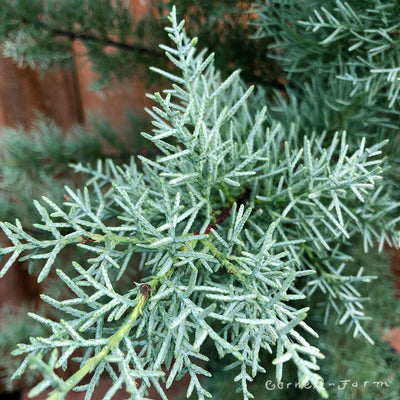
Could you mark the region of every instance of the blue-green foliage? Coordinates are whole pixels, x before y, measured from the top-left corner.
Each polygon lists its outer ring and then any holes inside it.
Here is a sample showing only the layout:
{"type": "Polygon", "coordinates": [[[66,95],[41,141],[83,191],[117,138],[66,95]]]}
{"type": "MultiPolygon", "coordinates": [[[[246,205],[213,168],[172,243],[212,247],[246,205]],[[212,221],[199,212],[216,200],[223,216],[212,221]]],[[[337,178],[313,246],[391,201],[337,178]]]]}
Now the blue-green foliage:
{"type": "Polygon", "coordinates": [[[330,134],[338,130],[346,129],[357,140],[350,142],[354,146],[362,135],[373,138],[390,138],[394,140],[398,134],[400,80],[399,79],[400,45],[398,16],[400,8],[397,0],[390,1],[370,0],[365,1],[355,0],[344,1],[340,0],[298,2],[291,0],[283,1],[258,1],[260,18],[258,36],[273,41],[269,55],[277,60],[287,74],[289,89],[290,107],[280,101],[278,119],[281,115],[285,122],[300,119],[302,128],[317,130],[327,130],[330,134]]]}
{"type": "Polygon", "coordinates": [[[71,385],[57,376],[55,369],[67,366],[75,350],[83,349],[83,356],[74,357],[83,372],[93,365],[94,377],[89,384],[74,387],[90,398],[101,374],[107,371],[115,382],[104,398],[109,400],[123,384],[133,398],[145,398],[149,386],[154,385],[163,399],[167,398],[159,382],[165,379],[167,387],[187,373],[190,377],[188,396],[196,389],[199,400],[211,396],[202,385],[198,375],[210,375],[202,366],[212,355],[203,352],[205,340],[213,344],[219,357],[233,358],[225,367],[236,370],[236,381],[244,399],[252,398],[247,383],[271,366],[262,365],[263,353],[273,354],[277,380],[281,379],[284,362],[294,362],[301,385],[311,382],[325,398],[317,360],[323,357],[319,349],[309,344],[307,337],[319,335],[304,322],[310,309],[295,305],[320,290],[326,293],[326,316],[332,310],[338,315],[338,322],[371,340],[363,327],[363,298],[356,286],[370,281],[361,268],[355,276],[346,276],[345,269],[350,257],[345,250],[353,236],[364,235],[366,251],[375,242],[399,245],[398,206],[386,191],[381,168],[384,142],[367,147],[364,139],[356,149],[349,149],[345,133],[336,133],[328,145],[324,135],[302,135],[295,121],[288,129],[268,115],[264,93],[247,87],[236,72],[223,82],[213,65],[213,56],[196,50],[196,40],[187,37],[173,10],[167,30],[173,44],[160,46],[177,69],[176,74],[154,69],[172,82],[171,88],[151,97],[158,105],[149,110],[154,126],[152,134],[142,134],[158,147],[161,154],[158,158],[142,158],[120,167],[111,161],[99,162],[95,168],[78,164],[74,168],[89,175],[86,188],[76,191],[66,188],[67,200],[62,207],[44,197],[44,204],[35,203],[43,221],[34,226],[49,236],[41,241],[23,231],[20,222],[0,224],[13,245],[0,251],[0,255],[11,254],[2,271],[2,276],[18,258],[36,260],[43,265],[38,280],[44,280],[54,265],[58,276],[70,290],[70,298],[60,301],[44,295],[44,301],[64,312],[65,318],[55,321],[32,314],[33,318],[52,329],[49,337],[32,338],[30,344],[21,344],[14,354],[29,354],[15,375],[20,376],[28,365],[40,371],[44,380],[31,392],[34,396],[49,387],[56,389],[50,399],[64,399],[71,385]],[[141,284],[122,294],[118,290],[118,279],[137,267],[134,256],[140,256],[140,266],[152,293],[144,296],[141,284]],[[75,272],[67,275],[57,263],[58,254],[66,247],[78,246],[87,252],[87,261],[73,264],[75,272]],[[120,321],[132,310],[141,310],[132,329],[120,321]]]}

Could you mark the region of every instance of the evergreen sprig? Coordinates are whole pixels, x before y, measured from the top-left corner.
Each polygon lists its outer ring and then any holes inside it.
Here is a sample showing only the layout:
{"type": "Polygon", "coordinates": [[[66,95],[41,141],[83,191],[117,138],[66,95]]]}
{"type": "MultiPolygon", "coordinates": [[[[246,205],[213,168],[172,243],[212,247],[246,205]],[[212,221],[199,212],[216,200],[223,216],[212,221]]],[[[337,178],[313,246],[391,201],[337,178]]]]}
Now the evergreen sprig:
{"type": "Polygon", "coordinates": [[[155,68],[156,72],[172,81],[172,88],[151,97],[158,105],[149,110],[154,126],[152,134],[142,134],[155,144],[162,154],[156,158],[139,157],[140,162],[119,166],[110,160],[98,163],[96,168],[79,164],[74,168],[90,175],[83,191],[65,188],[67,200],[62,207],[44,197],[45,205],[34,203],[43,220],[34,226],[48,235],[47,239],[38,239],[24,231],[20,222],[0,224],[13,245],[0,250],[0,256],[10,255],[1,272],[3,276],[16,259],[44,260],[38,280],[45,280],[63,248],[79,247],[88,254],[85,262],[73,262],[74,271],[68,274],[58,266],[56,273],[70,290],[70,297],[64,300],[43,295],[42,299],[66,315],[58,321],[32,314],[33,318],[53,331],[49,337],[31,338],[30,344],[21,344],[14,354],[28,355],[14,375],[19,377],[28,365],[41,373],[44,379],[31,392],[32,396],[52,387],[48,400],[64,399],[69,390],[86,391],[85,399],[90,399],[102,373],[107,372],[114,381],[104,399],[110,399],[123,384],[132,398],[144,399],[150,386],[155,386],[162,399],[168,399],[160,383],[169,387],[173,381],[189,374],[188,396],[195,388],[199,399],[210,397],[198,375],[210,375],[203,365],[211,356],[203,351],[205,341],[212,343],[228,369],[235,369],[243,399],[253,398],[247,384],[259,373],[265,372],[262,360],[265,353],[274,354],[277,380],[281,380],[283,364],[291,360],[296,365],[300,384],[312,383],[323,397],[327,396],[316,362],[324,356],[304,336],[319,336],[305,321],[310,308],[295,305],[318,290],[326,291],[327,316],[331,307],[339,314],[339,323],[348,322],[356,334],[369,335],[362,327],[364,298],[354,286],[371,281],[372,276],[343,276],[343,271],[349,259],[346,249],[355,235],[364,234],[368,248],[372,240],[399,245],[395,204],[389,194],[382,196],[382,142],[368,147],[363,139],[357,149],[349,148],[345,133],[338,133],[327,146],[324,135],[301,136],[295,121],[289,130],[266,113],[264,92],[245,85],[236,71],[223,81],[213,65],[213,56],[196,50],[196,39],[188,38],[173,9],[167,30],[173,45],[160,45],[177,70],[174,74],[155,68]],[[118,280],[136,266],[137,257],[145,279],[125,293],[118,293],[118,280]],[[57,368],[66,368],[72,360],[78,363],[78,371],[64,382],[57,374],[57,368]],[[78,386],[87,373],[94,373],[90,384],[78,386]],[[83,349],[83,356],[72,357],[77,349],[83,349]],[[369,218],[371,212],[379,213],[379,219],[369,218]]]}
{"type": "MultiPolygon", "coordinates": [[[[350,145],[357,146],[360,136],[367,135],[375,141],[389,138],[396,140],[399,130],[397,121],[399,117],[399,51],[400,47],[398,15],[399,6],[397,1],[369,1],[349,0],[309,1],[305,4],[295,1],[258,1],[259,20],[257,36],[274,42],[269,49],[269,56],[277,60],[287,74],[290,101],[289,105],[278,98],[279,106],[275,117],[287,122],[297,119],[301,120],[303,129],[327,130],[330,135],[339,130],[347,130],[351,135],[350,145]]],[[[393,154],[395,149],[393,146],[389,151],[393,154]]]]}
{"type": "Polygon", "coordinates": [[[295,74],[299,78],[307,76],[306,71],[315,71],[314,66],[319,65],[318,72],[322,74],[330,73],[333,68],[342,68],[342,73],[337,78],[351,81],[353,85],[353,93],[360,91],[373,94],[376,85],[375,81],[381,81],[378,86],[384,88],[382,95],[387,97],[390,108],[397,102],[400,88],[397,77],[398,71],[399,42],[398,35],[399,24],[397,19],[398,3],[394,1],[390,1],[383,4],[379,1],[373,0],[362,2],[355,0],[345,2],[341,0],[323,1],[316,0],[308,3],[304,7],[298,3],[291,1],[280,2],[274,1],[264,4],[261,9],[261,20],[259,24],[264,34],[273,36],[276,42],[273,47],[284,49],[282,56],[276,55],[290,73],[295,74]],[[301,42],[297,39],[299,35],[303,35],[302,45],[296,49],[292,44],[301,42]],[[288,20],[295,21],[295,25],[288,24],[288,20]]]}

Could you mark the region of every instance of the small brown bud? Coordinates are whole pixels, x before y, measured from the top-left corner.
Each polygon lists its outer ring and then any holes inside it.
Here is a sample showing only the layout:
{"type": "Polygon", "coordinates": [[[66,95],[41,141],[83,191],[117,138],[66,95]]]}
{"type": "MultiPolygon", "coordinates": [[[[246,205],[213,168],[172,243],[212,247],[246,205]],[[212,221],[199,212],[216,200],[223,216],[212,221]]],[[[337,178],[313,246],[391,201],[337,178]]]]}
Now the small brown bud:
{"type": "Polygon", "coordinates": [[[83,238],[81,242],[78,243],[83,244],[89,242],[94,242],[95,240],[91,238],[83,238]]]}
{"type": "Polygon", "coordinates": [[[146,284],[141,284],[139,290],[140,294],[146,298],[151,294],[151,289],[150,285],[146,284]]]}

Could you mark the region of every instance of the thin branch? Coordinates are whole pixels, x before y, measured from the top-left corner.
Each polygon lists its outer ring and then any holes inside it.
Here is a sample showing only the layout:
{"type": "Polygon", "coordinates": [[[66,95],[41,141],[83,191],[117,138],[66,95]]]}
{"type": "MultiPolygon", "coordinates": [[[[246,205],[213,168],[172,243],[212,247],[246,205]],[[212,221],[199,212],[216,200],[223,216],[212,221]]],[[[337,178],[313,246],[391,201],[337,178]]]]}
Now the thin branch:
{"type": "MultiPolygon", "coordinates": [[[[61,36],[69,38],[71,40],[79,40],[83,41],[96,42],[100,44],[112,46],[125,51],[131,51],[136,52],[141,55],[157,56],[157,57],[165,55],[164,53],[158,49],[148,47],[141,45],[133,44],[129,44],[124,42],[120,42],[107,37],[98,37],[94,35],[84,32],[73,32],[58,28],[53,28],[46,23],[42,21],[36,21],[36,23],[40,29],[50,32],[53,36],[61,36]]],[[[25,18],[21,18],[21,22],[28,25],[32,23],[25,18]]]]}
{"type": "Polygon", "coordinates": [[[55,400],[60,399],[61,396],[71,390],[88,374],[94,371],[98,365],[110,352],[114,348],[118,347],[122,339],[128,335],[131,329],[142,312],[146,303],[149,293],[148,289],[142,290],[144,286],[149,287],[151,293],[151,285],[155,286],[158,284],[158,280],[154,277],[150,285],[148,284],[141,285],[139,294],[137,298],[137,304],[126,321],[115,334],[110,337],[107,343],[99,353],[87,360],[81,368],[65,382],[61,390],[54,390],[47,398],[47,400],[55,400]]]}
{"type": "MultiPolygon", "coordinates": [[[[231,215],[232,205],[229,205],[220,211],[220,212],[215,218],[215,222],[210,223],[202,233],[206,234],[210,234],[211,229],[216,229],[218,225],[222,224],[227,218],[231,215]]],[[[251,192],[251,188],[246,188],[246,190],[234,201],[236,202],[238,207],[247,203],[250,197],[251,192]]],[[[193,233],[198,236],[201,232],[197,231],[193,233]]]]}
{"type": "Polygon", "coordinates": [[[105,37],[101,38],[87,33],[79,32],[73,32],[60,29],[48,29],[51,34],[55,36],[62,36],[67,37],[72,40],[78,40],[82,41],[95,42],[115,47],[122,50],[135,52],[141,55],[159,56],[163,56],[163,52],[157,49],[151,48],[141,45],[127,44],[129,43],[115,41],[115,40],[105,37]]]}

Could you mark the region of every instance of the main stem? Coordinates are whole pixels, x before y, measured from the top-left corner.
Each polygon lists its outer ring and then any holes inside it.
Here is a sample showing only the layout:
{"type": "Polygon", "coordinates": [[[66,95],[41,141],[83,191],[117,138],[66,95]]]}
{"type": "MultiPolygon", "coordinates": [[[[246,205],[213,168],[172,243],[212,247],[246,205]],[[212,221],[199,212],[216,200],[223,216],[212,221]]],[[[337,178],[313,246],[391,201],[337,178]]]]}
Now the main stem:
{"type": "MultiPolygon", "coordinates": [[[[145,285],[149,288],[144,291],[140,290],[138,297],[138,302],[134,309],[126,321],[116,333],[111,336],[102,350],[94,356],[87,360],[82,367],[63,384],[61,390],[54,390],[47,398],[47,400],[59,400],[60,396],[70,391],[88,374],[94,371],[98,365],[109,353],[112,349],[118,347],[123,338],[127,336],[138,318],[142,312],[148,298],[149,293],[157,287],[161,277],[155,277],[145,285]]],[[[234,266],[225,260],[222,253],[208,240],[200,240],[206,249],[212,253],[230,273],[236,275],[240,280],[244,279],[242,273],[234,266]]],[[[88,233],[86,238],[72,239],[72,243],[76,242],[85,243],[86,241],[95,242],[101,242],[105,241],[105,235],[88,233]]],[[[215,224],[211,224],[207,229],[207,233],[218,224],[222,223],[230,214],[230,206],[222,211],[222,215],[218,217],[215,224]]],[[[134,243],[138,240],[135,238],[121,237],[117,235],[112,235],[112,239],[120,243],[134,243]]],[[[171,274],[173,270],[170,270],[167,275],[171,274]]]]}
{"type": "MultiPolygon", "coordinates": [[[[62,388],[62,391],[53,391],[47,399],[48,400],[58,400],[60,395],[69,391],[75,387],[86,375],[94,371],[98,364],[108,355],[112,348],[118,347],[122,339],[127,336],[136,321],[142,312],[148,298],[148,294],[138,294],[138,302],[134,309],[126,321],[116,333],[111,336],[102,350],[97,354],[85,362],[83,366],[65,382],[62,388]]],[[[158,282],[154,278],[154,282],[150,281],[150,286],[153,288],[158,282]]]]}

